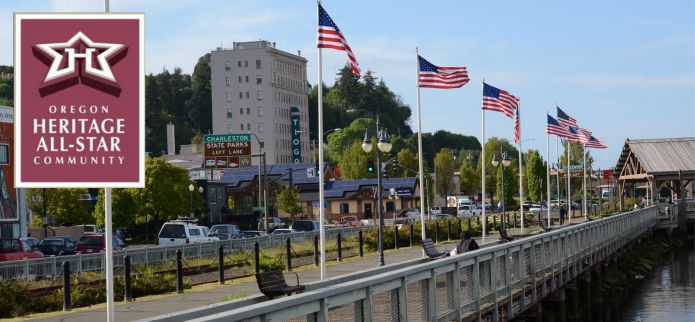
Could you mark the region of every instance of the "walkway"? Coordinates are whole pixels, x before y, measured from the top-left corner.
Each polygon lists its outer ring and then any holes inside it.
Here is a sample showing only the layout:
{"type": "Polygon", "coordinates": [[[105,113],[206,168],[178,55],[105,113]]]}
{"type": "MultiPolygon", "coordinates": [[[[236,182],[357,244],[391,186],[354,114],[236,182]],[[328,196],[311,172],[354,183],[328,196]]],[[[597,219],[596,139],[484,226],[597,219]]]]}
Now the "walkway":
{"type": "MultiPolygon", "coordinates": [[[[139,298],[134,302],[126,303],[122,302],[115,304],[116,321],[132,321],[221,302],[231,298],[238,298],[253,295],[260,294],[254,278],[249,277],[241,279],[230,281],[225,285],[221,285],[213,283],[194,287],[186,290],[184,294],[174,294],[151,296],[139,298]]],[[[89,322],[105,320],[106,312],[106,304],[102,304],[89,308],[81,308],[75,309],[71,312],[59,312],[35,314],[17,319],[45,322],[53,321],[74,322],[89,322]]],[[[346,259],[341,262],[329,262],[327,266],[327,277],[331,278],[366,270],[374,269],[377,265],[377,258],[376,253],[368,253],[363,258],[355,257],[346,259]]],[[[409,247],[396,250],[385,250],[385,257],[386,265],[401,263],[422,258],[422,251],[420,247],[409,247]]],[[[320,270],[313,266],[295,269],[300,278],[300,283],[305,284],[320,281],[320,270]]],[[[439,243],[439,249],[452,249],[456,241],[439,243]]],[[[497,243],[498,235],[494,233],[487,238],[488,244],[497,243]]]]}

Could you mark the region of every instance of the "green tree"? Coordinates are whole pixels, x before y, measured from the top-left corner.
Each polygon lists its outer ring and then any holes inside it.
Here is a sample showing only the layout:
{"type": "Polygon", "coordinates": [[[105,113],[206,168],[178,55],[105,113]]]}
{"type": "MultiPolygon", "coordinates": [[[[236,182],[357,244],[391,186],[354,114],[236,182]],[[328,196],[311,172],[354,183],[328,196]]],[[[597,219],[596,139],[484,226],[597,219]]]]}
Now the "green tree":
{"type": "Polygon", "coordinates": [[[507,206],[512,205],[514,201],[514,196],[518,190],[518,172],[516,172],[514,168],[511,164],[509,167],[504,167],[504,171],[498,171],[497,172],[497,183],[496,192],[498,200],[503,200],[507,206]],[[502,194],[502,174],[504,172],[504,197],[502,194]]]}
{"type": "Polygon", "coordinates": [[[547,185],[546,174],[546,167],[543,158],[537,150],[529,150],[526,155],[525,174],[525,180],[529,198],[538,201],[543,199],[543,195],[545,194],[547,185]]]}
{"type": "Polygon", "coordinates": [[[399,169],[399,173],[395,174],[394,173],[395,177],[412,177],[418,175],[419,164],[418,160],[410,149],[405,148],[400,150],[397,154],[397,159],[400,167],[399,169]]]}
{"type": "Polygon", "coordinates": [[[375,126],[376,128],[375,120],[366,118],[360,118],[355,120],[348,126],[337,131],[335,131],[329,134],[327,139],[328,143],[327,155],[329,159],[337,163],[340,163],[343,157],[343,151],[351,147],[355,141],[363,142],[365,131],[366,129],[371,137],[375,136],[374,132],[375,126]]]}
{"type": "Polygon", "coordinates": [[[212,129],[212,116],[211,81],[210,58],[210,52],[199,58],[198,62],[195,66],[191,80],[191,91],[189,100],[187,103],[188,108],[187,117],[193,130],[202,133],[209,133],[212,129]]]}
{"type": "Polygon", "coordinates": [[[460,188],[461,192],[467,195],[473,195],[480,190],[480,185],[479,174],[475,169],[471,161],[466,157],[463,161],[460,171],[460,188]]]}
{"type": "Polygon", "coordinates": [[[188,187],[193,182],[189,179],[187,170],[171,165],[159,156],[158,158],[148,158],[146,162],[146,179],[145,188],[141,189],[136,189],[135,200],[140,206],[140,211],[136,220],[137,223],[141,223],[151,219],[159,221],[175,219],[179,216],[187,216],[190,212],[189,198],[192,196],[195,202],[194,207],[200,203],[200,197],[198,193],[190,193],[188,187]]]}
{"type": "Polygon", "coordinates": [[[288,186],[280,188],[276,193],[275,200],[276,206],[283,211],[289,214],[290,218],[294,219],[296,215],[302,212],[302,208],[299,202],[299,188],[296,186],[288,186]]]}
{"type": "MultiPolygon", "coordinates": [[[[124,227],[134,225],[136,222],[137,216],[140,210],[134,196],[138,189],[127,188],[125,189],[112,189],[112,222],[115,227],[124,227]]],[[[105,202],[104,189],[99,189],[99,192],[96,205],[92,214],[97,224],[98,225],[103,227],[105,215],[104,204],[105,202]]]]}
{"type": "Polygon", "coordinates": [[[84,200],[84,196],[88,193],[87,189],[81,188],[70,188],[66,189],[62,188],[60,189],[54,189],[49,200],[48,207],[48,214],[55,216],[55,222],[59,224],[65,222],[70,222],[76,224],[91,224],[95,222],[91,214],[92,206],[90,200],[84,200]]]}
{"type": "Polygon", "coordinates": [[[374,173],[368,173],[367,168],[368,158],[372,158],[372,159],[377,169],[376,163],[375,152],[376,146],[374,141],[372,151],[368,154],[364,152],[361,146],[362,142],[360,141],[354,141],[349,149],[344,150],[340,164],[340,168],[342,173],[342,178],[346,180],[354,179],[371,178],[376,177],[376,168],[374,173]]]}
{"type": "Polygon", "coordinates": [[[444,198],[452,193],[454,188],[454,182],[453,178],[454,168],[453,164],[454,160],[451,149],[444,148],[439,151],[435,157],[435,161],[436,189],[440,196],[444,198]]]}
{"type": "MultiPolygon", "coordinates": [[[[582,144],[578,142],[569,142],[570,160],[570,165],[583,165],[583,157],[584,149],[582,144]]],[[[571,179],[571,184],[572,194],[581,193],[582,181],[582,177],[575,177],[571,179]]],[[[563,146],[563,151],[561,157],[561,165],[563,168],[567,166],[567,142],[561,146],[563,146]]],[[[586,163],[587,174],[591,168],[592,170],[593,162],[593,157],[588,149],[587,151],[586,156],[586,163]]],[[[566,185],[566,178],[561,177],[562,183],[566,185]]]]}
{"type": "MultiPolygon", "coordinates": [[[[497,193],[497,177],[498,167],[493,167],[491,163],[494,154],[497,156],[497,160],[501,160],[500,149],[508,154],[508,156],[512,161],[512,165],[517,164],[516,158],[518,155],[518,151],[508,140],[492,137],[485,143],[485,160],[481,160],[477,163],[476,172],[482,174],[482,161],[484,161],[486,165],[486,191],[484,194],[484,199],[486,195],[492,196],[491,197],[497,193]]],[[[515,177],[518,182],[518,176],[515,176],[515,177]]],[[[482,180],[481,182],[481,188],[482,186],[482,180]]]]}

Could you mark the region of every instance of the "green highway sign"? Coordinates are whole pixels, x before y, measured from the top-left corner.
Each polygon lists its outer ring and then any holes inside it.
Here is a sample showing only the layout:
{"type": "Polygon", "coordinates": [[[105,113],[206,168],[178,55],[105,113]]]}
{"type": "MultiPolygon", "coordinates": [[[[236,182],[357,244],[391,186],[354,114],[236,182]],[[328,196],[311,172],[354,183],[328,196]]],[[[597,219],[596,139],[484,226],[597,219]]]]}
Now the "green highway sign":
{"type": "Polygon", "coordinates": [[[245,133],[240,134],[212,134],[204,135],[203,142],[207,143],[222,142],[230,142],[251,141],[251,134],[245,133]]]}

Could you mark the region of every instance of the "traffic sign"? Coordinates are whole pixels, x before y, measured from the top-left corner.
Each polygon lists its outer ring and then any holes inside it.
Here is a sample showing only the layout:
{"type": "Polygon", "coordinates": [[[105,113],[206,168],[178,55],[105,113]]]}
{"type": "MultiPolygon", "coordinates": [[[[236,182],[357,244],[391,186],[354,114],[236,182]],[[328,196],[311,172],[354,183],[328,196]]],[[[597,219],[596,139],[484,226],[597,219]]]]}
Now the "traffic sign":
{"type": "Polygon", "coordinates": [[[211,142],[209,143],[218,142],[232,142],[251,141],[251,134],[245,133],[240,134],[212,134],[204,135],[203,142],[206,143],[211,142]]]}
{"type": "Polygon", "coordinates": [[[251,149],[250,134],[246,133],[240,134],[227,134],[205,135],[203,139],[204,142],[205,168],[232,168],[247,167],[251,165],[251,149]]]}

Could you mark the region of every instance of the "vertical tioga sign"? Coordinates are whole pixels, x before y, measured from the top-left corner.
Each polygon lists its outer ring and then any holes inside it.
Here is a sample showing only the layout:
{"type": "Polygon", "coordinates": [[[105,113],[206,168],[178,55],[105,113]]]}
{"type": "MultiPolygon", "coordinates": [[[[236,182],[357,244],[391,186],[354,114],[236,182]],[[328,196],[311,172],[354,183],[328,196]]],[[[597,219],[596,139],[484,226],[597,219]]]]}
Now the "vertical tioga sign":
{"type": "Polygon", "coordinates": [[[15,148],[16,186],[21,187],[144,187],[144,14],[93,13],[87,14],[42,14],[16,13],[14,17],[15,101],[15,148]]]}

